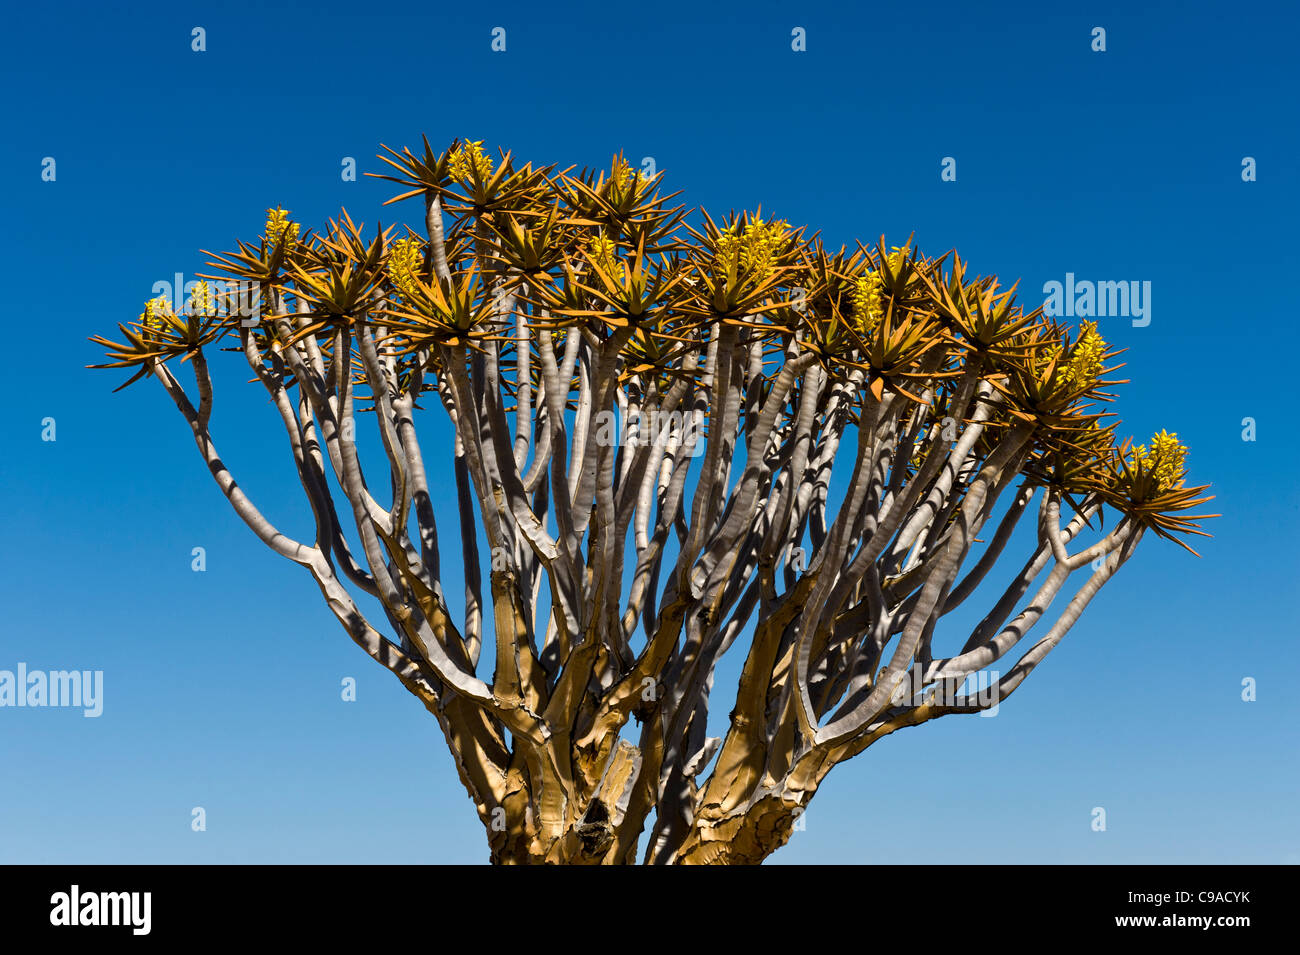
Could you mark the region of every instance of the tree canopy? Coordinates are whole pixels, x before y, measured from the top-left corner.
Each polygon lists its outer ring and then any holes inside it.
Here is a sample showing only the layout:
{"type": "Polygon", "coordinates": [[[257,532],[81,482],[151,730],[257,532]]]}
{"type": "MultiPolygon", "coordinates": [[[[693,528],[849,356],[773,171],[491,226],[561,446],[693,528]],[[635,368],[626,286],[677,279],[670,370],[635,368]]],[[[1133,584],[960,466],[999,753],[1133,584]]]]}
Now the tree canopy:
{"type": "Polygon", "coordinates": [[[931,259],[908,242],[830,249],[806,228],[760,213],[687,212],[654,176],[616,156],[607,170],[537,167],[465,140],[437,153],[425,139],[420,149],[383,149],[384,178],[401,189],[389,202],[423,201],[423,227],[365,229],[344,212],[319,231],[306,231],[281,208],[269,209],[263,235],[216,255],[182,309],[160,296],[105,345],[109,367],[159,381],[188,423],[210,472],[238,514],[269,548],[309,570],[341,626],[437,717],[498,862],[631,862],[647,825],[646,862],[757,862],[779,847],[830,769],[898,728],[998,705],[1037,667],[1148,532],[1190,549],[1207,485],[1189,487],[1178,435],[1162,431],[1140,446],[1116,437],[1117,353],[1089,320],[1075,329],[1017,303],[1014,288],[972,273],[954,251],[931,259]],[[288,538],[241,489],[214,446],[209,350],[238,350],[277,411],[316,530],[313,542],[288,538]],[[465,612],[455,621],[445,593],[434,499],[448,483],[455,483],[465,612]],[[719,660],[733,648],[744,661],[722,737],[709,737],[711,697],[719,660]],[[990,605],[975,628],[952,633],[940,621],[978,592],[990,605]],[[452,425],[454,446],[422,445],[416,422],[437,411],[452,425]],[[998,576],[1024,514],[1036,522],[1025,554],[998,576]],[[382,458],[362,455],[357,415],[371,414],[382,458]],[[389,488],[378,492],[362,465],[385,461],[389,488]],[[1054,613],[1051,604],[1077,571],[1087,578],[1054,613]],[[374,597],[387,619],[366,619],[357,595],[374,597]],[[177,377],[182,363],[192,366],[194,398],[177,377]],[[984,694],[960,691],[991,672],[984,694]],[[449,473],[426,464],[426,452],[441,454],[449,473]],[[234,305],[257,292],[252,311],[234,305]]]}

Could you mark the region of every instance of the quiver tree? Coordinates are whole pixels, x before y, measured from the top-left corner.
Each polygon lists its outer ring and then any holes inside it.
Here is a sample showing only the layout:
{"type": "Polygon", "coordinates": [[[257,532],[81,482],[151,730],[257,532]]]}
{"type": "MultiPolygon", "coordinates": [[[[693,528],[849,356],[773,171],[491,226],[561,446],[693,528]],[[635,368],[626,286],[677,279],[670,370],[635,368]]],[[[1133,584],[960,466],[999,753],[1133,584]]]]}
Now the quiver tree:
{"type": "Polygon", "coordinates": [[[346,215],[314,234],[272,209],[262,236],[208,262],[213,269],[178,312],[159,298],[108,347],[109,363],[158,381],[189,424],[203,459],[234,510],[268,547],[307,570],[349,637],[400,680],[438,720],[498,862],[625,863],[753,863],[779,847],[831,768],[899,728],[1000,704],[1054,648],[1148,532],[1174,541],[1201,532],[1188,510],[1209,499],[1184,483],[1184,446],[1163,431],[1146,446],[1117,445],[1108,405],[1119,364],[1091,322],[1073,330],[1019,306],[993,277],[973,277],[955,253],[930,259],[908,246],[827,250],[815,235],[757,214],[689,215],[619,156],[607,172],[534,168],[461,141],[439,155],[425,141],[421,152],[385,150],[386,178],[425,206],[422,231],[365,230],[346,215]],[[312,541],[290,539],[242,492],[213,443],[210,350],[239,350],[280,418],[316,531],[312,541]],[[442,541],[431,498],[450,494],[453,474],[465,594],[455,620],[443,585],[442,541]],[[709,722],[719,662],[729,651],[743,661],[728,717],[709,722]],[[969,631],[942,620],[977,593],[988,610],[969,631]],[[260,291],[255,315],[239,315],[232,287],[260,291]],[[432,416],[445,416],[455,440],[429,441],[432,416]],[[384,611],[382,621],[362,614],[361,594],[384,611]],[[367,448],[355,420],[374,415],[367,448]],[[192,398],[178,376],[187,361],[194,378],[192,398]]]}

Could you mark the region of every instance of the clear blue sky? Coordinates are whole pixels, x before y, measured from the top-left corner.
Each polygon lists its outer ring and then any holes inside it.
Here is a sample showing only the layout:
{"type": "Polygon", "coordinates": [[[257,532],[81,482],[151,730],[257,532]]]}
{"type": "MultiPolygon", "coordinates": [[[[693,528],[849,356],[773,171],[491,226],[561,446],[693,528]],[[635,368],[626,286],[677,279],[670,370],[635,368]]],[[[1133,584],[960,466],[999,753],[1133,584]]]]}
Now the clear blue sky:
{"type": "MultiPolygon", "coordinates": [[[[485,862],[486,841],[431,717],[333,623],[308,576],[269,552],[238,522],[204,471],[184,423],[152,381],[110,395],[123,376],[82,370],[102,353],[85,339],[135,317],[155,281],[203,270],[199,248],[221,250],[260,231],[266,207],[281,204],[312,225],[343,206],[373,224],[389,185],[339,180],[343,156],[374,172],[377,147],[470,136],[540,163],[602,164],[616,151],[652,157],[691,206],[763,209],[822,230],[829,244],[912,234],[927,252],[956,248],[980,271],[1018,278],[1031,305],[1051,279],[1151,281],[1151,324],[1103,318],[1102,334],[1127,351],[1129,377],[1117,409],[1139,440],[1164,426],[1190,444],[1192,477],[1213,482],[1219,519],[1199,558],[1150,538],[1044,665],[993,719],[954,717],[895,734],[831,775],[779,862],[1300,862],[1295,542],[1300,531],[1294,388],[1297,174],[1293,3],[714,4],[55,3],[14,7],[0,36],[3,313],[10,340],[1,440],[0,668],[104,670],[104,715],[91,720],[72,710],[0,708],[0,862],[485,862]],[[359,701],[340,702],[340,679],[357,678],[359,701]],[[192,547],[207,549],[207,572],[190,571],[192,547]],[[1258,680],[1258,701],[1240,700],[1242,678],[1258,680]],[[191,52],[192,27],[206,29],[207,52],[191,52]],[[207,810],[207,832],[190,831],[194,806],[207,810]],[[1107,809],[1107,832],[1089,828],[1094,806],[1107,809]],[[791,51],[793,27],[807,29],[807,52],[791,51]],[[507,29],[507,52],[490,51],[495,26],[507,29]],[[1107,29],[1105,53],[1089,49],[1095,26],[1107,29]],[[1257,159],[1258,181],[1241,181],[1245,156],[1257,159]],[[957,181],[940,181],[945,156],[957,160],[957,181]],[[41,441],[43,418],[57,419],[57,441],[41,441]],[[43,158],[56,159],[57,181],[41,181],[43,158]],[[1242,441],[1244,417],[1257,420],[1257,441],[1242,441]]],[[[268,410],[230,361],[213,423],[217,441],[241,482],[290,527],[303,518],[268,410]]]]}

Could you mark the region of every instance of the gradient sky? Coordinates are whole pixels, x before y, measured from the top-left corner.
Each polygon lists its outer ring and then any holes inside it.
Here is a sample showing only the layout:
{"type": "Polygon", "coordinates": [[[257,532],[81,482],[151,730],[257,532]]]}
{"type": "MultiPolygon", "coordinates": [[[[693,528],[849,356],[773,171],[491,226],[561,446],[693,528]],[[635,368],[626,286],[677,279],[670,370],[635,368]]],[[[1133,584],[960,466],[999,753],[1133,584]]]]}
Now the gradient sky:
{"type": "MultiPolygon", "coordinates": [[[[1295,542],[1300,525],[1293,381],[1297,190],[1293,3],[835,4],[730,1],[724,4],[133,3],[21,5],[0,33],[3,306],[11,356],[1,429],[0,668],[104,670],[104,712],[0,708],[0,862],[486,862],[486,841],[432,717],[343,635],[306,574],[266,550],[237,519],[205,472],[185,424],[153,381],[111,395],[125,375],[84,370],[103,353],[86,339],[135,318],[155,281],[203,270],[199,249],[224,250],[260,231],[267,206],[281,204],[310,226],[346,207],[360,221],[420,218],[410,204],[379,210],[389,184],[339,179],[344,156],[375,172],[377,147],[478,138],[539,163],[591,165],[651,156],[685,203],[718,212],[755,207],[822,231],[828,245],[911,235],[929,253],[956,247],[976,271],[1017,279],[1031,308],[1052,279],[1151,281],[1151,325],[1102,318],[1102,335],[1127,351],[1121,435],[1169,428],[1190,446],[1191,477],[1218,496],[1201,560],[1150,535],[1056,651],[994,718],[953,717],[895,734],[832,773],[777,863],[1300,862],[1295,542]],[[358,702],[340,701],[340,680],[357,679],[358,702]],[[957,159],[957,182],[940,181],[944,156],[957,159]],[[207,832],[190,831],[194,806],[207,810],[207,832]],[[791,51],[793,27],[807,29],[807,52],[791,51]],[[507,29],[507,52],[490,51],[495,26],[507,29]],[[1241,701],[1243,678],[1258,680],[1258,701],[1241,701]],[[207,52],[191,51],[192,27],[206,29],[207,52]],[[190,570],[194,546],[206,548],[207,572],[190,570]],[[1258,182],[1242,182],[1245,156],[1257,159],[1258,182]],[[1106,52],[1089,49],[1095,26],[1107,29],[1106,52]],[[56,159],[57,181],[41,181],[43,158],[56,159]],[[57,441],[40,440],[45,417],[57,420],[57,441]],[[1107,810],[1107,831],[1090,828],[1095,806],[1107,810]],[[1256,419],[1257,441],[1241,440],[1245,417],[1256,419]]],[[[230,356],[219,356],[214,436],[240,482],[273,517],[301,527],[303,508],[267,409],[230,356]]]]}

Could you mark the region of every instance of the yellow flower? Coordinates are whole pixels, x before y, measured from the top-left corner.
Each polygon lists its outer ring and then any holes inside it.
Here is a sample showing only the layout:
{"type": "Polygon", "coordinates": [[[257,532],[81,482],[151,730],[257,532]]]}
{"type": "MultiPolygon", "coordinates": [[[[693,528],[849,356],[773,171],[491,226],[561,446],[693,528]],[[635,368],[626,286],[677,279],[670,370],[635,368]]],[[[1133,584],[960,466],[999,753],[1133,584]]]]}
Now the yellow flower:
{"type": "Polygon", "coordinates": [[[407,238],[395,241],[389,253],[388,266],[388,274],[394,286],[405,296],[413,295],[415,282],[423,266],[423,251],[421,243],[417,239],[407,238]]]}
{"type": "Polygon", "coordinates": [[[470,181],[476,172],[479,180],[486,180],[492,175],[493,165],[491,158],[486,155],[482,149],[483,141],[466,141],[457,145],[449,157],[449,171],[452,178],[457,181],[463,183],[470,181]]]}
{"type": "Polygon", "coordinates": [[[881,295],[881,280],[878,273],[873,270],[858,278],[849,294],[849,298],[852,317],[864,333],[871,333],[883,317],[884,311],[881,295]]]}
{"type": "Polygon", "coordinates": [[[608,184],[609,192],[615,202],[620,202],[630,190],[634,196],[639,197],[649,184],[649,180],[645,177],[641,169],[633,169],[622,156],[615,158],[611,171],[608,184]]]}
{"type": "Polygon", "coordinates": [[[1058,362],[1058,368],[1062,349],[1059,343],[1041,344],[1030,357],[1030,365],[1035,379],[1043,380],[1048,368],[1054,360],[1058,362]]]}
{"type": "Polygon", "coordinates": [[[283,243],[285,253],[291,251],[296,244],[299,233],[299,225],[288,220],[289,212],[278,207],[274,209],[268,209],[265,232],[268,248],[272,248],[283,243]]]}
{"type": "Polygon", "coordinates": [[[191,313],[206,316],[214,314],[215,310],[213,292],[207,281],[200,281],[191,293],[189,301],[189,309],[191,313]]]}
{"type": "Polygon", "coordinates": [[[1157,483],[1163,487],[1174,487],[1180,485],[1185,472],[1184,460],[1188,449],[1177,440],[1177,435],[1168,433],[1163,430],[1158,434],[1153,436],[1151,456],[1154,462],[1154,473],[1157,483]]]}
{"type": "Polygon", "coordinates": [[[892,252],[886,255],[886,265],[891,275],[897,275],[903,263],[910,254],[910,247],[892,247],[892,252]]]}
{"type": "Polygon", "coordinates": [[[1163,430],[1152,437],[1150,450],[1144,445],[1137,445],[1130,451],[1134,464],[1140,463],[1152,474],[1157,489],[1169,489],[1182,486],[1185,475],[1185,458],[1188,448],[1178,441],[1176,433],[1169,433],[1163,430]]]}
{"type": "Polygon", "coordinates": [[[716,244],[716,265],[724,270],[739,253],[740,272],[753,272],[758,279],[770,274],[775,262],[788,245],[790,228],[789,223],[783,219],[766,222],[756,216],[741,233],[739,221],[723,230],[716,244]]]}
{"type": "Polygon", "coordinates": [[[1097,332],[1095,322],[1084,321],[1081,325],[1081,333],[1070,353],[1063,370],[1064,381],[1073,388],[1091,387],[1095,383],[1103,367],[1103,359],[1106,349],[1106,343],[1097,332]]]}
{"type": "Polygon", "coordinates": [[[741,244],[738,222],[722,230],[716,244],[716,258],[719,264],[725,268],[725,264],[734,257],[741,244]]]}
{"type": "Polygon", "coordinates": [[[152,331],[162,332],[166,325],[166,319],[174,314],[166,295],[162,294],[153,299],[146,301],[144,309],[139,318],[140,324],[152,331]]]}
{"type": "Polygon", "coordinates": [[[613,185],[620,189],[625,189],[631,182],[633,178],[633,173],[629,165],[623,157],[619,156],[615,160],[611,169],[610,180],[613,185]]]}
{"type": "Polygon", "coordinates": [[[592,241],[588,251],[588,258],[616,281],[621,281],[626,274],[626,263],[619,258],[617,246],[615,242],[604,234],[600,232],[592,241]]]}

